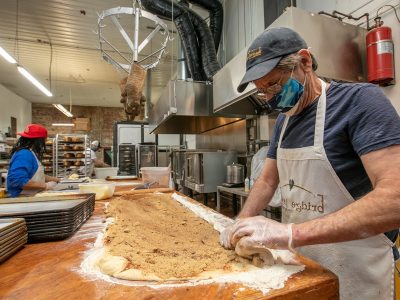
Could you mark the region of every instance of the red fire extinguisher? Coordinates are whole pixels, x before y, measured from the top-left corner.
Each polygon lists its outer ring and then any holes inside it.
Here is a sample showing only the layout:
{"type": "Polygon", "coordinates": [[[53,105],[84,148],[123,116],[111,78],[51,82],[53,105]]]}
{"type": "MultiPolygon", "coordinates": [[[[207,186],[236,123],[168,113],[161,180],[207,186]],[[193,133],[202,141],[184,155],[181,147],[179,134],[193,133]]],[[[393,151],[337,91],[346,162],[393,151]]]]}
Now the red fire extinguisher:
{"type": "Polygon", "coordinates": [[[380,17],[375,19],[376,24],[373,29],[368,32],[366,37],[367,49],[367,60],[368,78],[368,82],[383,85],[390,83],[394,78],[394,48],[391,27],[383,26],[383,22],[380,21],[380,17]]]}

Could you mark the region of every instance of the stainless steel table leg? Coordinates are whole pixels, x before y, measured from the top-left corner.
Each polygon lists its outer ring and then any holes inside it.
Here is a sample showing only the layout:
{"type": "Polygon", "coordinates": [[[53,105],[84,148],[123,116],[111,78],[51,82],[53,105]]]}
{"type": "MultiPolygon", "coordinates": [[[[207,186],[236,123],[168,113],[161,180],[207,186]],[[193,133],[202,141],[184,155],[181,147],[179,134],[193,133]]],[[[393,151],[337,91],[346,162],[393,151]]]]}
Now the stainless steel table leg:
{"type": "Polygon", "coordinates": [[[220,191],[218,187],[217,188],[217,201],[216,199],[217,203],[217,207],[216,208],[219,213],[220,211],[220,191]]]}
{"type": "Polygon", "coordinates": [[[244,201],[244,197],[242,196],[240,196],[240,210],[242,210],[244,201]]]}

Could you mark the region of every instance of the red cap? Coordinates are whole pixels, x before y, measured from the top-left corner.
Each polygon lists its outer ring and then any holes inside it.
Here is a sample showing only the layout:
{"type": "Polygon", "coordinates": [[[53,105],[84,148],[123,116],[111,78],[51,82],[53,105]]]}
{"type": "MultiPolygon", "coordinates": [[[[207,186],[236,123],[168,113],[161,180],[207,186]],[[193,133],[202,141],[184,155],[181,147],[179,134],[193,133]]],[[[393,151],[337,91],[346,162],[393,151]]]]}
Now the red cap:
{"type": "Polygon", "coordinates": [[[36,124],[29,124],[25,127],[24,132],[16,133],[19,135],[26,138],[47,138],[48,134],[47,129],[44,127],[40,125],[36,124]]]}

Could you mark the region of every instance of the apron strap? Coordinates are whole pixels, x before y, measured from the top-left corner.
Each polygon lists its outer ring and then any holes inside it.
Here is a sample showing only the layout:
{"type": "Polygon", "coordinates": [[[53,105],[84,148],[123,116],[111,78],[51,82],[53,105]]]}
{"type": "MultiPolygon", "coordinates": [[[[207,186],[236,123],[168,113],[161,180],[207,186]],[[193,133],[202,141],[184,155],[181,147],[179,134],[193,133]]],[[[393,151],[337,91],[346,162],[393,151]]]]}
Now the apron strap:
{"type": "Polygon", "coordinates": [[[321,94],[319,98],[318,103],[316,115],[315,127],[314,136],[314,146],[317,147],[323,147],[324,133],[325,122],[326,108],[326,84],[323,80],[319,79],[321,83],[321,94]]]}
{"type": "Polygon", "coordinates": [[[283,137],[285,131],[290,117],[286,115],[285,114],[285,119],[281,130],[279,139],[277,149],[280,149],[281,148],[281,144],[283,137]]]}

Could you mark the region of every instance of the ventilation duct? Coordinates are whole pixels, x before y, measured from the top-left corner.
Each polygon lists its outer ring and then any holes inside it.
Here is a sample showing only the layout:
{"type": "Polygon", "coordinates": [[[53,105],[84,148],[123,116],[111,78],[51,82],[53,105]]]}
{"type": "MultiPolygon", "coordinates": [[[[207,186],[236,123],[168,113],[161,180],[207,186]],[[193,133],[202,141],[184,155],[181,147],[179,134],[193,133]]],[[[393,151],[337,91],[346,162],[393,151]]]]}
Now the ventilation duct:
{"type": "Polygon", "coordinates": [[[193,80],[198,81],[212,81],[214,75],[220,68],[217,58],[214,41],[215,39],[211,33],[210,29],[205,21],[197,14],[183,4],[174,3],[170,0],[142,0],[141,2],[145,9],[161,17],[173,19],[181,38],[189,72],[193,80]]]}
{"type": "Polygon", "coordinates": [[[195,4],[196,4],[209,11],[210,15],[210,29],[213,36],[215,47],[215,51],[218,52],[218,48],[220,43],[223,26],[223,7],[219,0],[188,0],[188,2],[195,4]]]}

